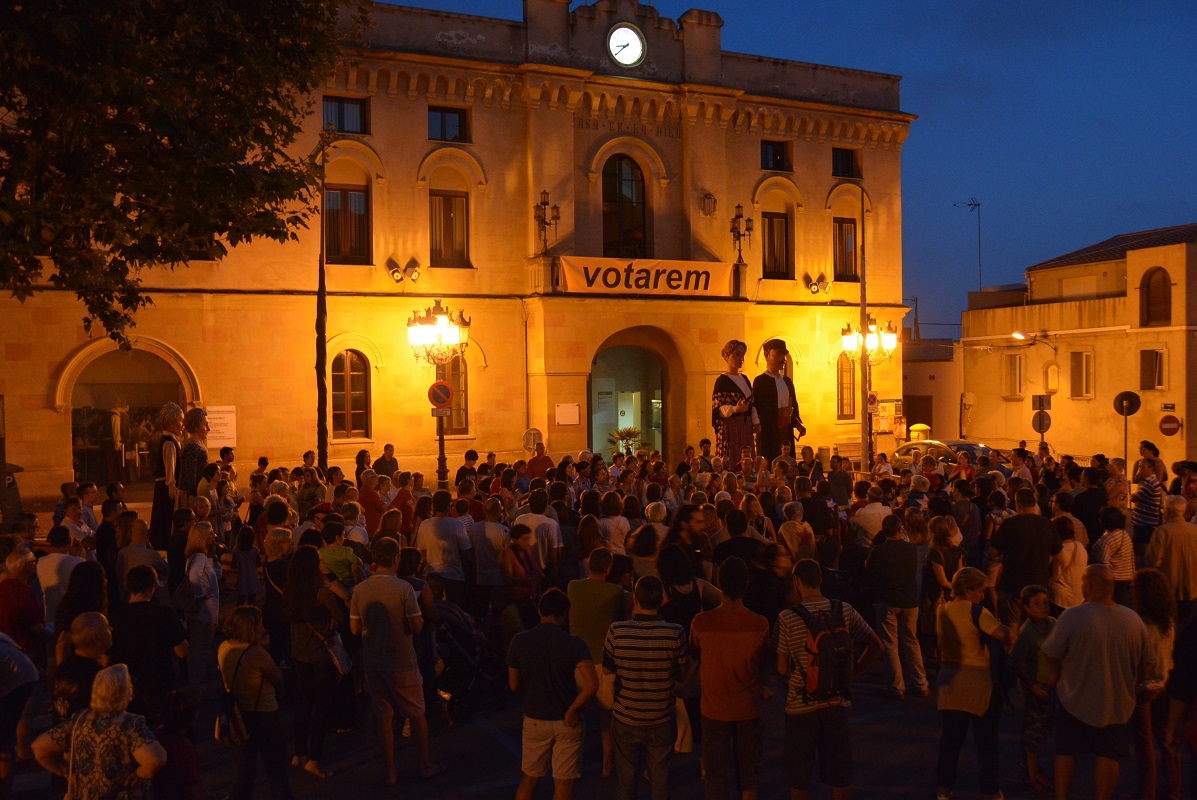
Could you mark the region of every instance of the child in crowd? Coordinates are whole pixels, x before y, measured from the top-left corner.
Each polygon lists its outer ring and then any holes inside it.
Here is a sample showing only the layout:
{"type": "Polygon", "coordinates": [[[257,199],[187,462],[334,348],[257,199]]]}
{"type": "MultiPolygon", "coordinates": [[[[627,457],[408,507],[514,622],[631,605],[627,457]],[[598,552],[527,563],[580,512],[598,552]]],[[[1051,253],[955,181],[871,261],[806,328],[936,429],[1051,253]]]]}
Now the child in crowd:
{"type": "Polygon", "coordinates": [[[454,504],[454,508],[456,517],[463,525],[467,534],[468,534],[475,521],[470,513],[470,500],[467,498],[459,498],[454,504]]]}
{"type": "Polygon", "coordinates": [[[344,525],[336,522],[330,523],[326,521],[322,533],[323,546],[319,548],[319,552],[322,568],[333,575],[345,586],[353,586],[356,582],[355,578],[363,568],[362,562],[344,542],[344,525]]]}
{"type": "Polygon", "coordinates": [[[255,545],[255,530],[247,525],[241,527],[237,535],[236,545],[233,555],[233,564],[237,572],[237,601],[239,605],[254,605],[262,589],[258,572],[261,562],[259,550],[255,545]]]}
{"type": "Polygon", "coordinates": [[[811,524],[804,522],[804,506],[798,502],[789,502],[782,508],[785,519],[778,532],[778,536],[787,549],[795,563],[799,560],[806,558],[817,558],[816,542],[811,524]]]}
{"type": "Polygon", "coordinates": [[[1051,792],[1053,787],[1051,779],[1041,771],[1040,756],[1055,727],[1056,699],[1054,690],[1047,682],[1050,670],[1040,648],[1056,624],[1056,619],[1050,615],[1050,600],[1047,588],[1037,585],[1029,585],[1023,588],[1019,598],[1026,620],[1012,649],[1011,656],[1024,698],[1023,748],[1025,757],[1024,768],[1029,787],[1035,792],[1051,792]]]}
{"type": "Polygon", "coordinates": [[[345,531],[344,535],[346,543],[355,542],[364,547],[369,548],[370,538],[365,526],[365,518],[361,504],[355,501],[346,501],[341,508],[341,514],[344,519],[345,531]]]}
{"type": "Polygon", "coordinates": [[[221,479],[215,484],[213,508],[213,516],[219,523],[219,536],[221,540],[231,544],[230,539],[234,530],[235,523],[239,523],[238,510],[238,503],[231,493],[232,483],[226,479],[221,479]]]}
{"type": "Polygon", "coordinates": [[[1114,600],[1118,603],[1130,607],[1132,603],[1132,583],[1135,572],[1135,557],[1133,540],[1125,529],[1127,520],[1125,514],[1117,508],[1105,507],[1099,513],[1099,521],[1106,532],[1091,546],[1089,564],[1107,564],[1113,573],[1115,584],[1114,600]]]}

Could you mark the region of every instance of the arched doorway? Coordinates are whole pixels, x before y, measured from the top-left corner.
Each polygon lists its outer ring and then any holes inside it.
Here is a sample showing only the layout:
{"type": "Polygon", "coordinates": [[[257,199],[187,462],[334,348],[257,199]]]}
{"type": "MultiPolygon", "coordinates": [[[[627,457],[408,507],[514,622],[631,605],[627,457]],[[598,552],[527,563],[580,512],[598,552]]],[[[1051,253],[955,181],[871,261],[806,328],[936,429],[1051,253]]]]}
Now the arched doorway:
{"type": "Polygon", "coordinates": [[[592,363],[589,385],[589,442],[591,451],[610,457],[613,449],[607,438],[615,429],[633,427],[641,431],[641,440],[645,449],[657,449],[667,454],[684,446],[686,413],[685,391],[686,377],[680,353],[669,334],[652,326],[635,326],[612,335],[598,347],[592,363]]]}
{"type": "Polygon", "coordinates": [[[648,449],[662,449],[663,431],[663,392],[662,385],[663,365],[655,354],[643,348],[630,346],[614,346],[601,351],[596,357],[591,371],[590,390],[591,431],[589,448],[594,452],[612,453],[609,437],[615,430],[639,429],[641,444],[648,449]]]}
{"type": "Polygon", "coordinates": [[[76,480],[94,482],[101,486],[114,481],[149,484],[153,479],[152,454],[156,413],[164,403],[174,402],[184,406],[186,399],[183,385],[178,374],[171,365],[153,353],[135,349],[130,351],[112,351],[99,356],[84,367],[74,385],[71,396],[73,468],[76,480]]]}

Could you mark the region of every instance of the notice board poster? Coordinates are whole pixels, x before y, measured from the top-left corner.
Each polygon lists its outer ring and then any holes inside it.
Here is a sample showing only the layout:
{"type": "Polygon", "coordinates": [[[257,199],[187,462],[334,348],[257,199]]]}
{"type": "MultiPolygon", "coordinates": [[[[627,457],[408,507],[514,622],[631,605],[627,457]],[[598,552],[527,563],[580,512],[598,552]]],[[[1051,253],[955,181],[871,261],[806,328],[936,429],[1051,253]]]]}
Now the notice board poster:
{"type": "Polygon", "coordinates": [[[207,406],[206,410],[210,429],[207,441],[207,447],[211,450],[218,450],[223,447],[237,447],[236,436],[237,432],[236,423],[236,406],[207,406]]]}

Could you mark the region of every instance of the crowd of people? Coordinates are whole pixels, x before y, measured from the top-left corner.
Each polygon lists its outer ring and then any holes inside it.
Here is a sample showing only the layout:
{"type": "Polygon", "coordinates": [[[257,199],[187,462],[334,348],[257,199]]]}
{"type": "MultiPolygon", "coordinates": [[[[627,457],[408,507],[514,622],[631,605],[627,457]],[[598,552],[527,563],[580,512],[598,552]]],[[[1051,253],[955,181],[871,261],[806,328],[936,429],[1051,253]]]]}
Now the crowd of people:
{"type": "MultiPolygon", "coordinates": [[[[350,476],[305,454],[300,467],[272,467],[264,457],[243,483],[228,448],[209,464],[204,414],[166,407],[154,507],[148,521],[126,508],[121,485],[111,485],[95,514],[96,486],[68,484],[45,539],[33,514],[11,522],[0,559],[0,798],[6,797],[16,763],[31,758],[51,773],[53,791],[92,799],[153,787],[159,797],[201,798],[205,790],[195,746],[200,705],[220,698],[219,739],[235,748],[234,798],[251,798],[260,764],[274,798],[290,798],[292,779],[323,780],[332,772],[323,753],[328,734],[358,725],[356,694],[367,695],[388,787],[397,784],[396,735],[412,738],[419,775],[432,778],[446,770],[434,757],[430,731],[448,721],[445,637],[463,639],[523,703],[520,800],[551,775],[557,800],[571,797],[589,719],[602,744],[602,771],[618,800],[631,800],[644,779],[653,800],[669,797],[671,755],[698,749],[708,799],[757,797],[767,698],[784,692],[784,780],[794,800],[804,798],[817,778],[846,798],[854,780],[850,708],[854,677],[879,660],[893,697],[935,695],[943,730],[932,780],[939,798],[952,797],[961,750],[971,727],[983,795],[1002,797],[998,727],[1004,707],[1016,706],[1023,718],[1022,770],[1027,787],[1067,799],[1079,756],[1094,756],[1097,798],[1112,797],[1122,762],[1134,756],[1141,798],[1181,797],[1181,744],[1195,738],[1192,708],[1197,695],[1197,524],[1197,464],[1180,463],[1172,485],[1153,445],[1144,441],[1129,483],[1124,463],[1095,456],[1087,466],[1018,448],[1007,466],[987,456],[945,465],[929,456],[896,473],[883,454],[864,472],[837,456],[821,463],[810,446],[792,457],[793,438],[777,436],[775,458],[757,451],[752,426],[688,448],[676,464],[655,451],[551,457],[542,443],[529,458],[507,463],[468,450],[449,490],[428,490],[419,474],[403,470],[389,444],[377,460],[362,450],[350,476]],[[52,713],[53,726],[35,737],[32,721],[52,713]]],[[[797,409],[783,405],[782,418],[798,429],[797,409]]]]}

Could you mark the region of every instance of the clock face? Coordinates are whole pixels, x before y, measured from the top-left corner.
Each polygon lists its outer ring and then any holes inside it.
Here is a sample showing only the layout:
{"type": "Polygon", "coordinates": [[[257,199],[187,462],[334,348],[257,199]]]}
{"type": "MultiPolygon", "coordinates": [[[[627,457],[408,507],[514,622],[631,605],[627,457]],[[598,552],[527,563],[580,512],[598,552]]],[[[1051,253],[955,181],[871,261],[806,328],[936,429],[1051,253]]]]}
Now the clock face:
{"type": "Polygon", "coordinates": [[[639,30],[633,26],[625,23],[621,23],[612,28],[608,36],[607,46],[610,55],[620,65],[626,67],[634,67],[641,63],[645,55],[646,49],[644,40],[639,30]]]}

